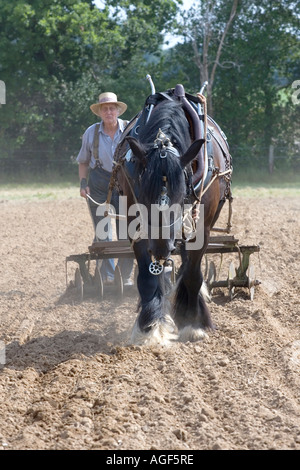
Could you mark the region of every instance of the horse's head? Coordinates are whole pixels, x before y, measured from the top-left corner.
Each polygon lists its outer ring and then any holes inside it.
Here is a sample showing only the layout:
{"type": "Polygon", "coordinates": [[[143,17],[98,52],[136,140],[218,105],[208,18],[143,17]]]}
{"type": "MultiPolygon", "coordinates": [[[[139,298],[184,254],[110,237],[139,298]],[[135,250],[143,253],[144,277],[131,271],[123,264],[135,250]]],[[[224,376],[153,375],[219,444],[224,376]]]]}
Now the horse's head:
{"type": "Polygon", "coordinates": [[[171,111],[177,110],[176,114],[172,113],[162,114],[155,110],[149,122],[139,132],[138,139],[130,136],[126,138],[133,154],[138,175],[134,180],[138,182],[137,201],[143,206],[147,219],[143,221],[148,235],[149,245],[148,244],[149,253],[157,260],[166,260],[175,248],[176,233],[181,229],[182,209],[187,187],[185,167],[193,160],[200,150],[204,140],[197,140],[190,145],[190,140],[187,122],[181,107],[170,102],[171,111]]]}

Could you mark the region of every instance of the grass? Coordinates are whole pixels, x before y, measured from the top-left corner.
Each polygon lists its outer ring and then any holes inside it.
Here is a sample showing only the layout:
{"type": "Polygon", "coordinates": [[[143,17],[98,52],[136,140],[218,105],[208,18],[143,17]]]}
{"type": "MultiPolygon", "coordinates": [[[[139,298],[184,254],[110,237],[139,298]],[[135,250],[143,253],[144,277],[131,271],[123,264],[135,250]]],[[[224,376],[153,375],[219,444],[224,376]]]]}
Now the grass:
{"type": "Polygon", "coordinates": [[[0,184],[0,201],[5,201],[18,200],[29,201],[54,200],[75,198],[79,197],[79,186],[69,182],[64,183],[29,183],[7,184],[0,184]]]}
{"type": "Polygon", "coordinates": [[[232,188],[234,196],[245,197],[289,197],[295,197],[300,196],[300,176],[299,172],[295,173],[276,172],[271,175],[269,173],[262,171],[254,171],[252,169],[246,173],[233,173],[233,177],[232,188]]]}
{"type": "Polygon", "coordinates": [[[294,187],[270,187],[256,186],[258,187],[250,186],[241,186],[237,185],[232,187],[233,197],[256,198],[279,197],[300,197],[300,185],[298,188],[294,187]]]}
{"type": "MultiPolygon", "coordinates": [[[[272,176],[265,172],[254,171],[253,168],[250,172],[244,173],[233,172],[233,179],[232,188],[234,197],[300,197],[300,173],[274,173],[272,176]]],[[[64,181],[53,176],[52,181],[50,177],[43,181],[29,181],[28,178],[18,182],[10,182],[0,183],[0,201],[9,201],[13,200],[24,201],[28,201],[59,200],[79,197],[79,184],[76,179],[64,181]]]]}

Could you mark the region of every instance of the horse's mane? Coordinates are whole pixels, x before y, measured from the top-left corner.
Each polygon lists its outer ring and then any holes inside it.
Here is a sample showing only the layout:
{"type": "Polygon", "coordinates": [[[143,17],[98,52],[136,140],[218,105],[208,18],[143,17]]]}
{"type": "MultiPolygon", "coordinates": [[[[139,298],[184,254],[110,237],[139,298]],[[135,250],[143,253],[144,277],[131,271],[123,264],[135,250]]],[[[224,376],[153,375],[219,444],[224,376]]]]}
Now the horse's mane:
{"type": "Polygon", "coordinates": [[[160,129],[170,139],[173,145],[178,150],[179,155],[183,155],[189,146],[191,142],[189,131],[189,126],[184,112],[180,103],[166,100],[157,105],[153,110],[149,120],[146,124],[140,127],[138,140],[143,146],[147,153],[147,161],[146,170],[142,178],[142,189],[141,202],[146,201],[154,203],[161,191],[162,185],[162,175],[167,176],[168,186],[168,194],[173,204],[179,202],[182,196],[185,192],[185,183],[182,168],[180,164],[179,157],[168,152],[167,158],[159,158],[160,150],[154,147],[154,142],[160,129]]]}
{"type": "Polygon", "coordinates": [[[145,125],[140,127],[139,132],[139,140],[144,146],[152,145],[156,137],[158,130],[161,129],[164,134],[171,139],[172,143],[178,150],[181,156],[186,151],[191,142],[190,141],[189,126],[180,102],[164,100],[154,108],[149,120],[145,125]]]}

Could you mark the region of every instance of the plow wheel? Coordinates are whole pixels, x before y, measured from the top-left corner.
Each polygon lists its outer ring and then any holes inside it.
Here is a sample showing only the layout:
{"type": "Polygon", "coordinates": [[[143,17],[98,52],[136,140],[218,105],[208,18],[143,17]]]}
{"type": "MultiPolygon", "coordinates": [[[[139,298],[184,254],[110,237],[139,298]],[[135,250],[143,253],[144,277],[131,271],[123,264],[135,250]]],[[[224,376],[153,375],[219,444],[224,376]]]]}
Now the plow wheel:
{"type": "Polygon", "coordinates": [[[228,273],[228,283],[229,295],[231,300],[233,299],[235,290],[234,279],[236,276],[236,269],[234,263],[235,262],[231,262],[228,273]]]}
{"type": "Polygon", "coordinates": [[[80,303],[83,299],[83,282],[81,274],[79,268],[76,268],[75,275],[75,282],[76,294],[80,303]]]}

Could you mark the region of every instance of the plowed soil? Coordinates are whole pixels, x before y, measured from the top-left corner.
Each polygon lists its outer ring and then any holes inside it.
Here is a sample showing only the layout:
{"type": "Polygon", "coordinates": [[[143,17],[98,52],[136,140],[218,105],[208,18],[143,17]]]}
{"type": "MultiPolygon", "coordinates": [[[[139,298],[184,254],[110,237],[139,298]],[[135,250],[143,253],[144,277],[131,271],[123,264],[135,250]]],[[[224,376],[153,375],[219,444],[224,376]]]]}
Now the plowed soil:
{"type": "MultiPolygon", "coordinates": [[[[235,197],[232,232],[242,243],[260,245],[260,253],[251,255],[256,277],[261,283],[255,290],[254,300],[250,302],[248,288],[237,289],[231,301],[226,288],[215,290],[210,307],[217,329],[204,340],[196,343],[175,343],[170,348],[135,346],[127,342],[136,316],[137,294],[135,288],[126,290],[122,299],[117,299],[113,290],[107,290],[102,301],[92,296],[78,302],[72,288],[67,290],[65,260],[69,254],[86,252],[92,238],[92,227],[85,201],[79,198],[24,200],[3,200],[0,205],[1,223],[1,269],[0,344],[2,364],[0,368],[0,448],[12,450],[47,449],[151,450],[254,449],[300,449],[300,296],[300,199],[295,197],[275,197],[258,193],[257,197],[235,197]]],[[[238,264],[237,255],[223,255],[220,277],[226,279],[231,258],[238,264]]],[[[76,266],[68,264],[68,285],[72,281],[76,266]]],[[[219,270],[220,256],[216,255],[216,261],[219,270]]]]}

